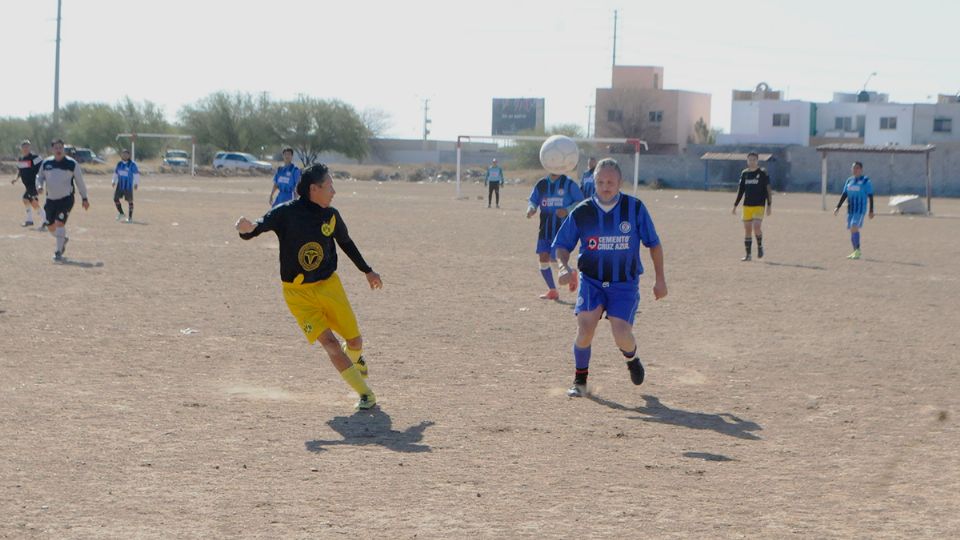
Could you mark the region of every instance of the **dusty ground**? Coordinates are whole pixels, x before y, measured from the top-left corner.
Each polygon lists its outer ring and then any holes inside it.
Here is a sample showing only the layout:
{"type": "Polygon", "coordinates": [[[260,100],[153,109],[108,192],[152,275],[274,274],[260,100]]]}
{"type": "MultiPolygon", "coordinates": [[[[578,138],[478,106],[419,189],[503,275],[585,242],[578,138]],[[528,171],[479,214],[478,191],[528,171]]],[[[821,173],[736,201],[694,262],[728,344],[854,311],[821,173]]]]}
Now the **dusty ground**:
{"type": "Polygon", "coordinates": [[[821,211],[817,195],[780,195],[765,226],[767,259],[741,264],[742,228],[730,211],[731,193],[643,191],[665,245],[669,298],[654,303],[646,275],[637,329],[649,381],[633,387],[603,322],[595,344],[591,378],[596,398],[571,400],[562,395],[572,378],[572,294],[555,303],[536,299],[543,289],[533,251],[536,224],[522,217],[528,188],[505,187],[503,210],[489,210],[477,198],[481,187],[467,185],[470,200],[453,200],[453,186],[339,181],[336,202],[361,250],[386,281],[383,291],[372,291],[344,256],[340,271],[364,332],[379,412],[352,414],[354,398],[317,347],[308,347],[281,300],[275,237],[241,242],[231,228],[236,217],[264,212],[270,180],[147,176],[137,196],[137,224],[115,223],[107,176],[90,177],[92,209],[71,215],[67,266],[51,263],[54,241],[48,234],[21,229],[20,190],[3,182],[0,197],[0,538],[373,537],[407,538],[674,537],[946,538],[960,536],[960,405],[958,347],[960,340],[960,200],[935,200],[936,218],[878,216],[864,228],[864,260],[847,261],[849,246],[842,219],[821,211]]]}

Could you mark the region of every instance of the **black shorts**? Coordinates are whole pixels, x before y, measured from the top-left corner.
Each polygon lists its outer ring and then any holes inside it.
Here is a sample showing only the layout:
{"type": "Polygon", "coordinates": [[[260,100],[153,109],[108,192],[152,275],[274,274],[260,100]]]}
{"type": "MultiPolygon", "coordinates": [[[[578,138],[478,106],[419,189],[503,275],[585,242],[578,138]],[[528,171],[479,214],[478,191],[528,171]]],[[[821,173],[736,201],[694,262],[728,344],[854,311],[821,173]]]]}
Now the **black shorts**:
{"type": "Polygon", "coordinates": [[[115,188],[114,197],[114,201],[118,201],[122,198],[128,202],[133,202],[133,189],[122,189],[119,185],[115,188]]]}
{"type": "Polygon", "coordinates": [[[30,201],[38,200],[39,198],[38,192],[36,188],[35,182],[22,179],[25,189],[25,191],[22,198],[25,200],[30,201]]]}
{"type": "Polygon", "coordinates": [[[70,212],[75,204],[75,195],[73,194],[60,199],[47,199],[44,206],[46,217],[46,223],[51,224],[57,221],[66,223],[70,212]]]}

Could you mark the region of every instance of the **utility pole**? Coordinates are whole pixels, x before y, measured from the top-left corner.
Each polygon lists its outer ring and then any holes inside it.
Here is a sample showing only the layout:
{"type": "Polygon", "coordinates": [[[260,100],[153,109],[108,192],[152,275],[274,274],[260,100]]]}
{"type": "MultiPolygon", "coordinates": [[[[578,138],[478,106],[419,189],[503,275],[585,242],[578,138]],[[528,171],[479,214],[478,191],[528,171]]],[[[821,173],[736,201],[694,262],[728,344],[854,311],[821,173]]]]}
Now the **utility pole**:
{"type": "Polygon", "coordinates": [[[426,141],[430,133],[429,126],[432,122],[428,115],[429,109],[429,99],[424,99],[424,109],[423,132],[423,140],[426,141]]]}
{"type": "Polygon", "coordinates": [[[617,37],[618,15],[618,11],[614,9],[614,17],[613,40],[613,45],[612,66],[616,66],[617,37]]]}
{"type": "Polygon", "coordinates": [[[593,110],[595,109],[595,105],[587,105],[586,107],[588,111],[588,115],[586,127],[586,137],[589,138],[591,137],[591,126],[593,122],[593,110]]]}
{"type": "Polygon", "coordinates": [[[62,0],[58,0],[57,13],[56,47],[55,64],[54,100],[53,123],[55,130],[59,131],[59,90],[60,68],[60,56],[61,34],[61,8],[62,0]]]}

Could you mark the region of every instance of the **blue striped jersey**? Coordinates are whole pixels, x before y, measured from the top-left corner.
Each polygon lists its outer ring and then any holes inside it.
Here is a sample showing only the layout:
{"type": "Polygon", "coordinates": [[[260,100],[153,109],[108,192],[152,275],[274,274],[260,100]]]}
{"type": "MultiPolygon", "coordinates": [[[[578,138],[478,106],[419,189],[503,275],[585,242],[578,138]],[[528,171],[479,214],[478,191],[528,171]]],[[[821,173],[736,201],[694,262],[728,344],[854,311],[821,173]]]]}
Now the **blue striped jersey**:
{"type": "Polygon", "coordinates": [[[300,179],[301,173],[300,169],[295,165],[291,163],[290,165],[285,165],[278,168],[274,177],[274,183],[278,189],[280,191],[284,193],[293,193],[300,179]]]}
{"type": "Polygon", "coordinates": [[[650,248],[660,245],[660,241],[651,218],[645,206],[639,199],[620,193],[618,202],[607,212],[598,205],[596,197],[583,201],[572,212],[570,218],[564,221],[553,244],[553,248],[563,248],[571,252],[579,242],[580,248],[576,266],[585,276],[604,282],[636,282],[643,271],[640,255],[640,245],[650,248]]]}
{"type": "Polygon", "coordinates": [[[867,213],[869,208],[868,204],[869,196],[873,194],[873,188],[870,178],[866,176],[848,178],[844,187],[843,192],[847,197],[847,206],[848,214],[859,215],[863,215],[867,213]]]}
{"type": "Polygon", "coordinates": [[[570,207],[584,199],[578,184],[563,174],[555,180],[551,180],[549,176],[539,180],[532,190],[529,200],[530,207],[539,208],[540,218],[539,238],[552,242],[563,220],[555,214],[558,209],[570,207]]]}
{"type": "Polygon", "coordinates": [[[115,168],[114,181],[117,185],[118,189],[126,191],[132,190],[139,181],[139,170],[135,162],[131,160],[127,161],[120,160],[115,168]]]}
{"type": "Polygon", "coordinates": [[[595,195],[596,190],[595,187],[594,171],[589,169],[581,175],[581,190],[585,198],[589,198],[595,195]]]}

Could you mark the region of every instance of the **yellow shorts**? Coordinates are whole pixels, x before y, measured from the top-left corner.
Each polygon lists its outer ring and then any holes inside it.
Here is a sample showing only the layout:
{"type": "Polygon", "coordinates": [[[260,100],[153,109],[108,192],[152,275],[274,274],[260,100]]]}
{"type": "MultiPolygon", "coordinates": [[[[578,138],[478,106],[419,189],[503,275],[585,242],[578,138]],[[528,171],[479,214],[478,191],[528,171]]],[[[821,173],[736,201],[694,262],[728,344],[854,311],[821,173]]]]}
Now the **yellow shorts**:
{"type": "Polygon", "coordinates": [[[764,216],[764,206],[743,206],[742,211],[742,220],[745,222],[753,221],[754,220],[761,221],[764,216]]]}
{"type": "Polygon", "coordinates": [[[329,329],[348,340],[358,337],[360,333],[355,315],[350,305],[338,275],[334,273],[327,280],[306,284],[283,283],[283,295],[289,309],[310,343],[314,343],[321,333],[329,329]]]}

